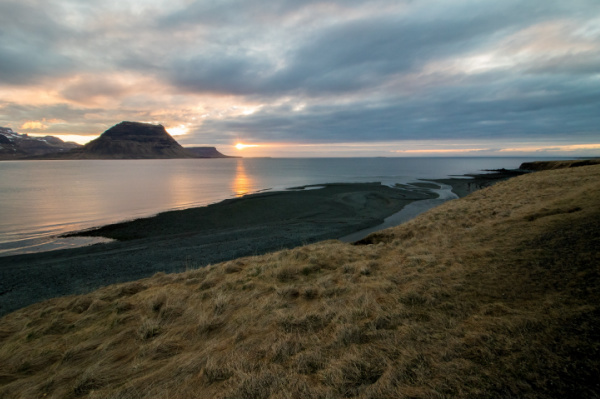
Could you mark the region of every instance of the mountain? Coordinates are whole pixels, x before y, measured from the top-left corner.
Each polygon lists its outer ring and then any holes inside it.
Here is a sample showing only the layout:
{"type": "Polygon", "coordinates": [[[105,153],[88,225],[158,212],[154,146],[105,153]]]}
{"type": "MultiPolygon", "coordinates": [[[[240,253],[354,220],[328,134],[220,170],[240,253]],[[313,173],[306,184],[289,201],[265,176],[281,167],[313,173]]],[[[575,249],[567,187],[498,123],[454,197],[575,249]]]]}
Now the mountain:
{"type": "Polygon", "coordinates": [[[184,148],[169,134],[163,126],[137,122],[124,121],[107,130],[99,137],[82,146],[72,142],[64,142],[56,137],[48,136],[41,138],[35,138],[13,132],[10,128],[0,128],[0,160],[14,159],[156,159],[203,158],[230,158],[213,147],[198,147],[184,148]]]}
{"type": "Polygon", "coordinates": [[[65,142],[58,138],[53,136],[37,137],[32,137],[25,134],[20,134],[13,131],[9,128],[4,127],[0,127],[0,160],[4,160],[21,159],[26,157],[39,156],[55,153],[64,153],[82,146],[73,142],[65,142]]]}
{"type": "Polygon", "coordinates": [[[182,147],[176,140],[172,138],[162,125],[157,125],[135,122],[123,121],[104,132],[101,136],[85,145],[66,154],[59,158],[78,159],[158,159],[185,158],[196,158],[196,156],[182,147]]]}
{"type": "Polygon", "coordinates": [[[191,153],[200,158],[240,158],[235,156],[228,156],[221,153],[214,147],[187,147],[184,149],[191,153]]]}

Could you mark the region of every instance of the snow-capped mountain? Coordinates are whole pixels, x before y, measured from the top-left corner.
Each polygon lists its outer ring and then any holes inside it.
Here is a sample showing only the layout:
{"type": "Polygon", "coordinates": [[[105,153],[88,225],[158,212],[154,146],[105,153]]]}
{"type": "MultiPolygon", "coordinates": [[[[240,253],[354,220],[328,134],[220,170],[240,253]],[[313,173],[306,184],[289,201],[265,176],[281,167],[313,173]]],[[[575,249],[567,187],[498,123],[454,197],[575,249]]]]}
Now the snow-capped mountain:
{"type": "Polygon", "coordinates": [[[58,138],[53,136],[37,137],[33,137],[26,134],[20,134],[7,127],[0,127],[0,160],[16,159],[52,153],[59,153],[71,150],[82,146],[73,142],[65,142],[58,138]]]}

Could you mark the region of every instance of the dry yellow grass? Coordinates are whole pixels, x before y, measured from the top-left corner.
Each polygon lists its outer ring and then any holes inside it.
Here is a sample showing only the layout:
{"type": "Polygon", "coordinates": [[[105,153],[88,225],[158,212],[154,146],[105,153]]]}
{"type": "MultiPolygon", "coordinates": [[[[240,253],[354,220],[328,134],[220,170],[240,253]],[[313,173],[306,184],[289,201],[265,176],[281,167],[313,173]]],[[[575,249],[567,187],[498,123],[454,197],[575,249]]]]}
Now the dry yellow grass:
{"type": "Polygon", "coordinates": [[[563,160],[559,161],[541,161],[527,162],[522,164],[520,168],[528,170],[535,171],[558,169],[578,167],[584,166],[595,165],[600,164],[600,158],[593,158],[591,159],[563,160]]]}
{"type": "Polygon", "coordinates": [[[374,234],[360,246],[329,241],[261,256],[251,257],[171,275],[160,274],[140,281],[106,287],[90,294],[48,300],[3,317],[0,321],[0,396],[5,397],[512,397],[599,397],[600,329],[600,165],[536,173],[518,177],[445,204],[401,226],[374,234]]]}

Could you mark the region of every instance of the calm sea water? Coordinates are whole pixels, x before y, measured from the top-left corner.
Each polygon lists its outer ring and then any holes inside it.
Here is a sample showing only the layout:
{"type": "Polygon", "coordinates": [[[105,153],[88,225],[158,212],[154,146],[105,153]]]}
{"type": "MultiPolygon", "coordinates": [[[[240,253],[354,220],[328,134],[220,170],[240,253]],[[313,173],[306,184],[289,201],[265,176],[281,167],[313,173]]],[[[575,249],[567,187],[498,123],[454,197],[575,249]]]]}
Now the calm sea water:
{"type": "Polygon", "coordinates": [[[162,211],[206,205],[229,198],[263,190],[283,190],[290,187],[335,182],[381,182],[385,184],[406,183],[420,179],[432,179],[478,172],[484,169],[517,168],[522,162],[535,160],[530,158],[320,158],[316,159],[207,159],[185,160],[108,160],[54,161],[14,161],[0,162],[0,256],[82,245],[88,243],[88,239],[61,239],[56,237],[64,233],[155,214],[162,211]]]}

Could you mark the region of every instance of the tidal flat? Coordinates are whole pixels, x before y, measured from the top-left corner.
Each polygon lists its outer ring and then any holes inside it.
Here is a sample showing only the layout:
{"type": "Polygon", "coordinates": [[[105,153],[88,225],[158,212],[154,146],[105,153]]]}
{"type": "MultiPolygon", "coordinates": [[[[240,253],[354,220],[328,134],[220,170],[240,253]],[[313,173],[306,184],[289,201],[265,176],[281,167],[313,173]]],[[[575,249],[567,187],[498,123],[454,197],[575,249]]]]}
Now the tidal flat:
{"type": "MultiPolygon", "coordinates": [[[[77,248],[3,257],[0,269],[0,316],[45,299],[61,296],[86,293],[107,285],[145,278],[159,272],[170,273],[179,272],[246,256],[264,254],[271,251],[286,249],[323,240],[334,239],[381,224],[385,218],[398,212],[413,202],[438,197],[417,182],[415,188],[394,188],[374,183],[341,183],[323,184],[321,188],[302,187],[287,191],[256,193],[206,206],[162,213],[152,217],[142,218],[69,234],[80,237],[105,237],[116,241],[77,248]]],[[[481,174],[472,179],[447,179],[442,182],[456,188],[460,196],[514,175],[508,174],[481,174]]]]}

